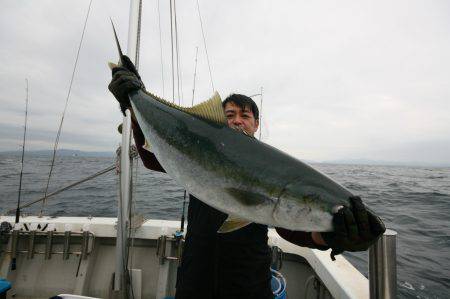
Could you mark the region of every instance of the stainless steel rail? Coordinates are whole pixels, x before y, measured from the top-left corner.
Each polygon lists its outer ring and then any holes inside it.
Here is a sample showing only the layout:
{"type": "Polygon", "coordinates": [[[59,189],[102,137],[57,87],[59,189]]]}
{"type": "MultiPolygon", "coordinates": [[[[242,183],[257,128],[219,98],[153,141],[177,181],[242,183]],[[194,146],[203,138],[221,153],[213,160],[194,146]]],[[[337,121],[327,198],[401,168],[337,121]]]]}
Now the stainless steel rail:
{"type": "Polygon", "coordinates": [[[397,277],[396,254],[396,242],[397,232],[387,229],[383,236],[369,249],[369,273],[370,295],[370,299],[385,299],[396,298],[397,288],[397,277]]]}
{"type": "Polygon", "coordinates": [[[26,254],[27,259],[33,259],[35,254],[43,254],[46,260],[51,259],[52,254],[61,254],[65,260],[69,258],[69,255],[76,255],[81,256],[82,259],[87,259],[88,255],[94,250],[95,235],[91,232],[86,231],[80,232],[75,232],[67,231],[63,232],[49,231],[24,231],[14,230],[10,232],[11,236],[10,244],[3,249],[0,249],[0,253],[11,254],[12,258],[17,257],[19,253],[26,254]],[[62,242],[56,243],[63,246],[62,251],[54,251],[53,246],[56,238],[62,239],[62,242]],[[45,250],[43,251],[36,250],[36,245],[44,245],[45,250]],[[19,246],[19,239],[28,239],[27,242],[22,242],[21,246],[19,246]],[[81,239],[81,242],[71,242],[75,239],[81,239]],[[71,247],[75,247],[79,250],[70,250],[71,247]],[[41,238],[39,243],[37,238],[41,238]],[[45,241],[41,239],[45,237],[45,241]]]}

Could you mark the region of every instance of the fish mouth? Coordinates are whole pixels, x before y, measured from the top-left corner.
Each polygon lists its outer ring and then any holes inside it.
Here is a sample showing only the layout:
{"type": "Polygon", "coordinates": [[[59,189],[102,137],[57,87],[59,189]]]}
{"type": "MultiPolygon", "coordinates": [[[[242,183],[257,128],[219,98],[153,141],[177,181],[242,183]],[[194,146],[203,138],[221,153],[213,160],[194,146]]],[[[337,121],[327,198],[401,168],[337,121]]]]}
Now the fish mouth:
{"type": "Polygon", "coordinates": [[[238,132],[243,133],[243,134],[249,136],[253,136],[245,130],[242,126],[229,125],[229,129],[230,128],[238,132]]]}

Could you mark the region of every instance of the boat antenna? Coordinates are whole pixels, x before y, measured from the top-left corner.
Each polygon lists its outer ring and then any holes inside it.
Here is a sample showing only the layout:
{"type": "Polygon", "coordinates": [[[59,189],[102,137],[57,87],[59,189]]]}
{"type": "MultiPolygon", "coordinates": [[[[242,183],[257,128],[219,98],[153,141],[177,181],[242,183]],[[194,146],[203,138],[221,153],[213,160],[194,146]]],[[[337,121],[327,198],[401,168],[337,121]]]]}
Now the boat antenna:
{"type": "MultiPolygon", "coordinates": [[[[62,129],[62,127],[69,100],[74,79],[75,74],[77,67],[81,48],[85,33],[87,23],[89,16],[90,11],[92,2],[91,0],[88,7],[87,14],[85,19],[81,37],[79,44],[73,69],[69,87],[64,108],[62,116],[60,122],[56,138],[54,145],[51,165],[49,173],[45,190],[44,197],[47,197],[48,189],[55,161],[56,154],[62,129]]],[[[43,217],[42,216],[43,209],[46,203],[45,198],[42,202],[42,204],[39,217],[43,217]]]]}

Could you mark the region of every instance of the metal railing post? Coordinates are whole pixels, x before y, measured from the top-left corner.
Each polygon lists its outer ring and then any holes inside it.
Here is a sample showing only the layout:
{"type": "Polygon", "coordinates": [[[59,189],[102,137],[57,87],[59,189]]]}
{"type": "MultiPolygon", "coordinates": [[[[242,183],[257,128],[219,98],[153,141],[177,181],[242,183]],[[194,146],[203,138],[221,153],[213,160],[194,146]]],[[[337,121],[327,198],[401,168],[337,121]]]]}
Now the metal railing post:
{"type": "Polygon", "coordinates": [[[370,299],[385,299],[396,298],[397,288],[397,277],[396,254],[396,242],[397,232],[387,229],[383,236],[369,249],[369,273],[370,295],[370,299]]]}
{"type": "MultiPolygon", "coordinates": [[[[128,248],[127,244],[128,240],[128,232],[131,224],[129,214],[131,202],[131,160],[130,156],[131,134],[131,112],[128,108],[123,119],[122,140],[120,162],[120,191],[118,209],[117,238],[116,241],[116,265],[114,279],[114,291],[122,293],[118,296],[122,298],[127,298],[128,285],[126,283],[125,275],[128,275],[128,266],[127,264],[128,248]]],[[[129,25],[127,54],[138,70],[139,64],[138,58],[139,48],[139,39],[141,20],[140,22],[141,12],[142,0],[130,0],[130,10],[129,25]]]]}

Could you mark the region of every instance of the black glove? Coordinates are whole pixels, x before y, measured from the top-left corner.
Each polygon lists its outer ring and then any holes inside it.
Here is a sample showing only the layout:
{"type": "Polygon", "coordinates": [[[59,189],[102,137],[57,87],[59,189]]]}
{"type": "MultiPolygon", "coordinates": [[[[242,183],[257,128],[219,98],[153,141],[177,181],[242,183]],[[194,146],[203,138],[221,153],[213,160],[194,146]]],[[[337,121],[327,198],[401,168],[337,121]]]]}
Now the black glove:
{"type": "Polygon", "coordinates": [[[349,197],[351,204],[351,209],[347,207],[343,207],[334,215],[333,219],[334,231],[332,232],[321,233],[322,237],[331,249],[332,248],[331,256],[332,260],[335,260],[335,255],[341,254],[344,251],[365,251],[384,233],[386,229],[381,219],[366,209],[359,196],[349,197]]]}
{"type": "Polygon", "coordinates": [[[108,88],[118,101],[122,112],[125,116],[125,110],[131,107],[131,106],[128,94],[132,91],[141,89],[145,89],[145,87],[141,80],[141,78],[134,65],[131,61],[127,56],[123,55],[121,58],[122,66],[113,68],[112,71],[112,79],[108,87],[108,88]]]}

